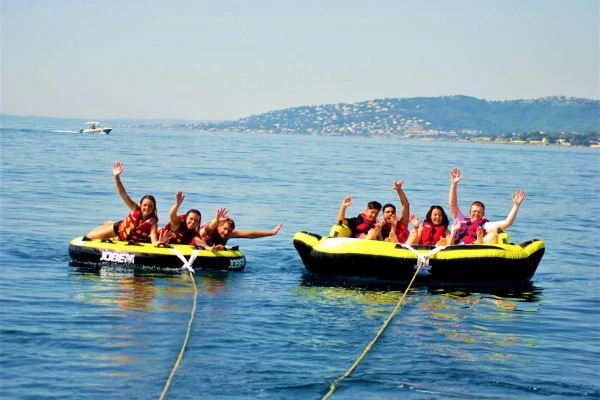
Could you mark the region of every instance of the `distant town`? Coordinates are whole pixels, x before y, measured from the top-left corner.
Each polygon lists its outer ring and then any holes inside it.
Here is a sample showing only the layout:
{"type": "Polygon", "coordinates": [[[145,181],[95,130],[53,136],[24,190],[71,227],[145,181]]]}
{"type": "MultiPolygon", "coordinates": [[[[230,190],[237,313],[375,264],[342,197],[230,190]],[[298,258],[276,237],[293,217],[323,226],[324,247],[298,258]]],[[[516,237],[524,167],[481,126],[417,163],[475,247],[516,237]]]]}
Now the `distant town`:
{"type": "Polygon", "coordinates": [[[388,99],[373,100],[349,104],[345,103],[297,107],[274,111],[233,121],[211,122],[189,122],[155,125],[135,125],[139,127],[149,127],[206,132],[234,132],[254,134],[309,135],[457,141],[545,145],[600,147],[600,101],[559,96],[539,99],[491,102],[464,96],[448,96],[432,98],[388,99]]]}

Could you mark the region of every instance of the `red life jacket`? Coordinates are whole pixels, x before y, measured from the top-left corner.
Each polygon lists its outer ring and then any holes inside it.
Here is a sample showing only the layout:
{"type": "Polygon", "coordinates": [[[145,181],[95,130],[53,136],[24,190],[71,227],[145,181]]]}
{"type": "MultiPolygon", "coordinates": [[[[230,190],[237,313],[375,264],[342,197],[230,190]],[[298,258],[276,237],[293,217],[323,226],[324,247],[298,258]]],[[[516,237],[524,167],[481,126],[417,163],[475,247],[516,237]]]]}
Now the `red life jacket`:
{"type": "MultiPolygon", "coordinates": [[[[408,238],[410,233],[409,232],[407,226],[399,222],[398,221],[396,228],[396,233],[399,243],[404,244],[408,238]]],[[[385,238],[390,235],[387,232],[391,232],[391,228],[392,228],[391,224],[384,222],[383,221],[382,228],[382,232],[386,231],[387,236],[383,237],[385,238]]]]}
{"type": "Polygon", "coordinates": [[[219,245],[223,245],[224,247],[227,243],[227,240],[222,239],[220,235],[218,234],[217,229],[214,230],[210,236],[200,236],[199,234],[202,228],[208,224],[210,223],[208,223],[201,226],[203,227],[197,227],[197,232],[200,237],[200,239],[206,243],[210,246],[219,245]]]}
{"type": "Polygon", "coordinates": [[[353,231],[353,237],[355,238],[359,238],[361,234],[368,234],[369,230],[375,227],[375,224],[367,219],[366,213],[362,213],[358,215],[362,217],[363,221],[361,224],[357,225],[353,231]]]}
{"type": "Polygon", "coordinates": [[[182,221],[177,231],[173,231],[170,229],[172,224],[170,220],[163,228],[158,229],[158,234],[159,238],[163,232],[168,232],[171,237],[167,240],[165,244],[173,243],[176,244],[191,244],[192,241],[197,232],[196,229],[191,230],[187,229],[185,218],[185,215],[178,215],[178,218],[182,221]]]}
{"type": "Polygon", "coordinates": [[[124,241],[139,242],[150,242],[149,238],[152,225],[158,222],[158,218],[154,215],[146,220],[141,222],[142,212],[139,206],[135,211],[131,212],[124,220],[120,222],[118,229],[120,239],[124,241]]]}
{"type": "Polygon", "coordinates": [[[430,221],[425,221],[423,224],[420,244],[429,245],[435,245],[439,240],[445,236],[446,226],[434,226],[430,221]]]}
{"type": "MultiPolygon", "coordinates": [[[[474,243],[477,238],[477,228],[481,226],[481,227],[487,222],[489,222],[486,218],[472,222],[469,218],[465,218],[461,223],[461,227],[455,232],[455,243],[459,243],[461,240],[467,244],[474,243]]],[[[484,229],[484,235],[487,233],[484,229]]]]}

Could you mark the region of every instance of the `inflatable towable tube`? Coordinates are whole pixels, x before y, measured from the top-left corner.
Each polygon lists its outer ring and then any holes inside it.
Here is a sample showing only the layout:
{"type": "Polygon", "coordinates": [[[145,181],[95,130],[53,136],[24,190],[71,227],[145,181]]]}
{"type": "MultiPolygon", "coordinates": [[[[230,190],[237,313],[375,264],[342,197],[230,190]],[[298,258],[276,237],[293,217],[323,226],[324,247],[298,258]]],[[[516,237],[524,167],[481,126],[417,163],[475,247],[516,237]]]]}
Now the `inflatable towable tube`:
{"type": "Polygon", "coordinates": [[[327,275],[369,277],[401,281],[411,281],[417,266],[426,256],[427,264],[416,278],[417,282],[446,283],[484,283],[515,282],[528,281],[532,278],[545,251],[545,246],[542,240],[534,239],[518,244],[509,243],[509,236],[504,232],[500,234],[499,244],[491,245],[455,245],[443,247],[424,245],[407,246],[389,242],[341,237],[347,232],[344,226],[337,224],[332,229],[330,238],[307,232],[298,232],[294,235],[293,242],[307,270],[312,273],[327,275]]]}
{"type": "Polygon", "coordinates": [[[244,269],[246,264],[245,255],[235,247],[222,251],[213,252],[196,248],[188,245],[176,245],[156,246],[150,243],[132,243],[127,241],[98,239],[84,241],[82,237],[76,237],[69,244],[69,256],[75,261],[84,263],[111,264],[117,264],[127,266],[142,266],[162,268],[180,268],[193,257],[192,268],[202,268],[239,271],[244,269]]]}

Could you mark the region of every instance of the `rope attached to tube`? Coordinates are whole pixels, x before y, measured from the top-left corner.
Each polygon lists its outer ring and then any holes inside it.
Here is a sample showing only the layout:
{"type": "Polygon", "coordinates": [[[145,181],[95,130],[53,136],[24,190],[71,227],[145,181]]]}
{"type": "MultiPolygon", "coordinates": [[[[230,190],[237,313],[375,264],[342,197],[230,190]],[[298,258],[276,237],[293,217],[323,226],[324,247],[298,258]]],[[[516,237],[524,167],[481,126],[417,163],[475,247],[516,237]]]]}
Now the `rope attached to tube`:
{"type": "Polygon", "coordinates": [[[428,265],[429,261],[429,257],[444,249],[446,246],[441,246],[437,247],[425,255],[419,253],[410,246],[402,244],[402,246],[412,251],[417,255],[418,261],[418,266],[407,288],[395,307],[374,338],[367,346],[363,352],[354,363],[343,375],[338,378],[331,384],[329,392],[321,400],[326,400],[335,391],[337,384],[350,375],[360,362],[366,355],[368,353],[387,327],[403,302],[407,294],[419,273],[422,266],[424,265],[428,265]]]}

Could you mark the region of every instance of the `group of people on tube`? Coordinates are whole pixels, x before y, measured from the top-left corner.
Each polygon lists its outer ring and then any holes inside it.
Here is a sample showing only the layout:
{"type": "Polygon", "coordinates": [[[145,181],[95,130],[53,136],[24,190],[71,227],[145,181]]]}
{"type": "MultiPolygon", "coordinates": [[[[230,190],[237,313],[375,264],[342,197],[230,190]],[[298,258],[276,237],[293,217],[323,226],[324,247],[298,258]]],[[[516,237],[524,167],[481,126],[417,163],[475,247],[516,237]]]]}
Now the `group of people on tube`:
{"type": "Polygon", "coordinates": [[[350,196],[344,199],[337,218],[338,226],[346,227],[351,230],[350,236],[356,238],[389,241],[408,245],[419,244],[441,246],[456,244],[498,244],[500,234],[513,224],[519,208],[525,197],[524,191],[520,188],[512,196],[513,206],[506,219],[501,221],[491,222],[485,218],[485,207],[482,202],[476,201],[471,204],[468,216],[463,215],[458,205],[457,194],[457,185],[463,178],[458,168],[453,168],[450,174],[451,178],[449,197],[449,206],[454,222],[451,226],[447,215],[442,207],[438,205],[432,205],[427,213],[422,225],[418,217],[410,213],[408,200],[402,188],[404,180],[394,183],[394,190],[398,193],[401,204],[401,215],[396,214],[396,207],[392,204],[386,204],[382,207],[380,203],[376,201],[369,202],[364,212],[353,218],[346,218],[346,210],[352,203],[350,196]],[[382,211],[382,222],[378,221],[378,215],[382,211]],[[409,232],[408,223],[412,224],[413,230],[409,232]]]}
{"type": "Polygon", "coordinates": [[[116,238],[125,241],[145,243],[150,242],[155,245],[179,244],[190,245],[212,251],[222,251],[230,238],[246,238],[250,239],[276,235],[282,227],[283,223],[278,224],[272,231],[240,231],[235,229],[235,222],[228,215],[228,210],[223,207],[217,209],[215,219],[203,225],[201,223],[201,213],[196,209],[190,209],[184,214],[179,214],[179,208],[185,199],[185,195],[182,191],[178,191],[175,196],[175,202],[169,213],[169,222],[160,229],[158,225],[158,217],[156,209],[156,199],[151,195],[145,195],[138,204],[128,195],[121,181],[120,176],[123,171],[123,164],[118,161],[113,166],[113,173],[118,193],[130,211],[125,219],[117,222],[109,221],[89,232],[82,240],[116,238]]]}

